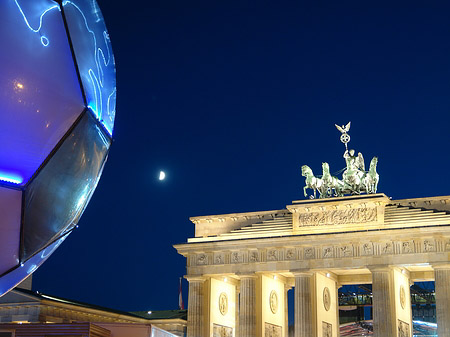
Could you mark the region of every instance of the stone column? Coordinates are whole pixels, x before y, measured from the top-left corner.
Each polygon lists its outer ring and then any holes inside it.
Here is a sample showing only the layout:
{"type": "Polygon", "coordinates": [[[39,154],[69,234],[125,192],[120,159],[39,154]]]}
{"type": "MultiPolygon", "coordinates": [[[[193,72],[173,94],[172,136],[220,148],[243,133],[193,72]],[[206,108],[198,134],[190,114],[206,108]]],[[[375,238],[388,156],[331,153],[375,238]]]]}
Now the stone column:
{"type": "Polygon", "coordinates": [[[284,311],[285,309],[285,337],[288,337],[289,335],[289,317],[288,295],[288,291],[293,287],[289,286],[291,285],[285,284],[285,292],[284,296],[285,306],[284,311]]]}
{"type": "Polygon", "coordinates": [[[435,294],[436,300],[437,322],[437,328],[438,336],[450,336],[450,265],[433,265],[434,270],[435,274],[435,294]]]}
{"type": "Polygon", "coordinates": [[[188,316],[187,333],[187,337],[204,337],[204,326],[203,322],[205,313],[204,310],[204,278],[188,278],[189,284],[188,309],[188,316]]]}
{"type": "Polygon", "coordinates": [[[239,328],[239,315],[240,309],[239,311],[240,305],[240,287],[238,284],[236,287],[235,306],[235,336],[238,336],[239,328]]]}
{"type": "Polygon", "coordinates": [[[315,330],[313,318],[313,285],[312,274],[308,272],[294,272],[295,280],[295,337],[310,337],[315,336],[315,330]]]}
{"type": "Polygon", "coordinates": [[[373,305],[373,319],[374,337],[396,336],[396,327],[394,301],[393,297],[394,295],[392,287],[393,287],[392,270],[388,267],[376,267],[370,269],[372,273],[372,283],[373,305]]]}
{"type": "Polygon", "coordinates": [[[340,327],[339,310],[339,289],[343,286],[337,283],[336,284],[336,312],[337,330],[337,337],[340,337],[340,327]]]}
{"type": "Polygon", "coordinates": [[[239,320],[239,337],[256,337],[256,275],[241,275],[240,278],[240,287],[239,320]]]}

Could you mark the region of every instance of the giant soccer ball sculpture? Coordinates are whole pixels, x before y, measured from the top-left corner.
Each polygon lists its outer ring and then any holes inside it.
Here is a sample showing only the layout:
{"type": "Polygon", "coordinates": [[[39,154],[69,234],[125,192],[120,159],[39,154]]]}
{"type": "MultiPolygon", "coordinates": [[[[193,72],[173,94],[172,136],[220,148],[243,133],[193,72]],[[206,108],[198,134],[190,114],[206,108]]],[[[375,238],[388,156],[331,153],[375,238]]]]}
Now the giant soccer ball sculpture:
{"type": "Polygon", "coordinates": [[[110,146],[115,114],[116,95],[114,59],[109,38],[102,15],[95,0],[0,0],[0,245],[0,297],[19,283],[40,266],[70,233],[77,223],[95,189],[105,163],[110,146]]]}

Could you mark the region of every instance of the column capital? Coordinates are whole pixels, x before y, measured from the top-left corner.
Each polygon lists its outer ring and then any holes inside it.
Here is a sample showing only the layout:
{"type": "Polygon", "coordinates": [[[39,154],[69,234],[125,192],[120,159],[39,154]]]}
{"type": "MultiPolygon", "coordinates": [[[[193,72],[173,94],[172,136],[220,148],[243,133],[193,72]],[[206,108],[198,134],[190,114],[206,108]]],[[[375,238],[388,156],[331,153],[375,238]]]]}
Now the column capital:
{"type": "Polygon", "coordinates": [[[238,279],[250,279],[248,278],[253,279],[251,278],[255,279],[258,278],[259,275],[255,273],[235,273],[236,276],[240,278],[238,279]]]}
{"type": "Polygon", "coordinates": [[[434,270],[450,270],[450,263],[432,263],[431,265],[434,270]]]}
{"type": "Polygon", "coordinates": [[[206,281],[206,277],[202,275],[185,275],[184,278],[189,282],[202,282],[206,281]]]}
{"type": "Polygon", "coordinates": [[[393,270],[393,266],[389,265],[369,265],[366,267],[371,273],[376,272],[388,272],[393,270]]]}
{"type": "Polygon", "coordinates": [[[314,273],[315,272],[310,269],[293,269],[289,271],[295,276],[293,277],[308,277],[313,275],[314,273]]]}

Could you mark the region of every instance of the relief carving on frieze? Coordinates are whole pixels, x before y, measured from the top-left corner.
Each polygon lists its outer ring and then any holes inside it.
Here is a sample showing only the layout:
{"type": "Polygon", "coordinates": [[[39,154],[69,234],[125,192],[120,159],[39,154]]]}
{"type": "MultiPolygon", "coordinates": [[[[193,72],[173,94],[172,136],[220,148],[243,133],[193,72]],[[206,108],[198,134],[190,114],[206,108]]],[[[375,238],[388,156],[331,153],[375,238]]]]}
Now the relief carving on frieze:
{"type": "Polygon", "coordinates": [[[277,261],[278,259],[278,254],[277,250],[273,249],[271,249],[267,251],[267,261],[277,261]]]}
{"type": "Polygon", "coordinates": [[[314,259],[315,257],[315,251],[313,247],[306,247],[308,248],[304,248],[304,255],[305,259],[314,259]]]}
{"type": "Polygon", "coordinates": [[[361,255],[373,255],[373,243],[369,242],[365,242],[367,243],[362,244],[361,251],[361,255]]]}
{"type": "Polygon", "coordinates": [[[352,245],[347,245],[340,247],[340,252],[342,257],[352,257],[353,255],[353,249],[352,245]]]}
{"type": "Polygon", "coordinates": [[[447,239],[445,242],[445,251],[450,251],[450,239],[447,239]]]}
{"type": "Polygon", "coordinates": [[[208,256],[205,254],[200,254],[198,255],[197,256],[197,265],[204,265],[208,264],[208,256]]]}
{"type": "Polygon", "coordinates": [[[398,320],[398,337],[410,337],[410,332],[409,328],[411,326],[407,323],[400,320],[398,320]]]}
{"type": "Polygon", "coordinates": [[[381,244],[381,253],[384,254],[393,254],[394,251],[393,244],[392,242],[385,242],[381,244]]]}
{"type": "Polygon", "coordinates": [[[236,264],[236,263],[240,263],[244,262],[244,256],[242,252],[232,252],[231,255],[231,263],[236,264]]]}
{"type": "Polygon", "coordinates": [[[323,258],[332,258],[334,254],[333,253],[333,247],[331,246],[327,247],[324,247],[323,250],[323,258]]]}
{"type": "Polygon", "coordinates": [[[223,253],[218,253],[214,255],[214,264],[224,264],[225,262],[225,258],[223,253]]]}
{"type": "Polygon", "coordinates": [[[219,325],[214,323],[213,326],[213,337],[233,337],[233,329],[230,327],[219,325]]]}
{"type": "Polygon", "coordinates": [[[402,242],[401,245],[402,253],[413,253],[414,251],[414,246],[412,241],[405,241],[407,242],[402,242]]]}
{"type": "Polygon", "coordinates": [[[264,336],[267,337],[281,337],[282,335],[282,327],[277,325],[272,324],[265,322],[265,332],[264,336]]]}
{"type": "Polygon", "coordinates": [[[353,209],[339,210],[334,210],[321,212],[301,213],[299,216],[299,226],[311,226],[334,225],[361,223],[373,222],[377,221],[377,208],[357,208],[353,209]]]}
{"type": "Polygon", "coordinates": [[[322,336],[325,337],[332,337],[332,324],[322,321],[322,336]]]}
{"type": "Polygon", "coordinates": [[[288,260],[295,260],[296,258],[296,249],[294,248],[288,248],[287,250],[286,248],[285,255],[285,259],[288,260]]]}
{"type": "Polygon", "coordinates": [[[252,251],[250,252],[249,253],[249,261],[252,262],[259,262],[259,255],[257,251],[252,251]]]}
{"type": "Polygon", "coordinates": [[[423,241],[424,249],[425,252],[434,252],[436,250],[436,246],[434,240],[428,239],[427,239],[423,241]]]}

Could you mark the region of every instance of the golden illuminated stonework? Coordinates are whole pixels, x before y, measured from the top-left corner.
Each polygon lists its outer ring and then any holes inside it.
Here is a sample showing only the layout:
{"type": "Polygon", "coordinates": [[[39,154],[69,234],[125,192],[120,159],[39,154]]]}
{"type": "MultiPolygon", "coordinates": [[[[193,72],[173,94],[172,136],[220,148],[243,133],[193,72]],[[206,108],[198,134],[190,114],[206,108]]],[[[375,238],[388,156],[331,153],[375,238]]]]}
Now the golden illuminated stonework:
{"type": "Polygon", "coordinates": [[[219,310],[222,315],[226,315],[226,314],[228,310],[228,299],[226,293],[222,292],[219,296],[219,310]]]}
{"type": "MultiPolygon", "coordinates": [[[[175,246],[179,253],[187,258],[187,278],[189,282],[189,312],[187,337],[213,336],[213,324],[232,329],[234,336],[286,336],[289,329],[287,317],[290,309],[294,308],[296,327],[301,336],[312,337],[338,336],[339,318],[338,286],[364,284],[375,289],[373,307],[374,329],[379,337],[412,336],[412,309],[409,286],[413,282],[436,281],[436,306],[448,311],[450,296],[447,290],[450,283],[450,196],[443,196],[394,200],[383,194],[370,194],[307,200],[295,200],[281,209],[253,212],[210,215],[190,218],[195,225],[195,235],[186,242],[175,246]],[[287,294],[293,286],[294,301],[290,303],[287,294]],[[227,300],[218,298],[222,292],[226,293],[227,300]]],[[[439,336],[450,336],[450,319],[437,317],[439,336]]]]}
{"type": "Polygon", "coordinates": [[[323,291],[323,301],[324,307],[326,311],[329,311],[331,304],[331,299],[330,292],[328,287],[325,287],[323,291]]]}
{"type": "Polygon", "coordinates": [[[277,294],[275,290],[272,290],[270,294],[269,300],[270,304],[270,308],[273,314],[276,314],[278,307],[278,298],[277,294]]]}
{"type": "Polygon", "coordinates": [[[403,285],[401,285],[400,288],[400,302],[402,309],[405,309],[406,300],[405,289],[403,285]]]}

